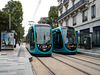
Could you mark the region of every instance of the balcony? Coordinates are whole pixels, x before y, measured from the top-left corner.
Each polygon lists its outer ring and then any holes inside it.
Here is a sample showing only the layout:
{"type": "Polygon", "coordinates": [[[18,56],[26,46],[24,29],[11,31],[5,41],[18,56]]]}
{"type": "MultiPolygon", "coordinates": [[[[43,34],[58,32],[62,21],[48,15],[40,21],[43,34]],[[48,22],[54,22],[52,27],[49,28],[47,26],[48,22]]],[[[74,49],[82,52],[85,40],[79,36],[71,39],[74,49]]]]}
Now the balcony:
{"type": "Polygon", "coordinates": [[[62,6],[63,8],[63,3],[61,3],[58,7],[59,10],[62,6]]]}
{"type": "Polygon", "coordinates": [[[83,6],[90,1],[88,0],[81,0],[73,6],[64,13],[59,17],[58,16],[58,20],[59,20],[68,15],[72,13],[77,9],[83,6]]]}

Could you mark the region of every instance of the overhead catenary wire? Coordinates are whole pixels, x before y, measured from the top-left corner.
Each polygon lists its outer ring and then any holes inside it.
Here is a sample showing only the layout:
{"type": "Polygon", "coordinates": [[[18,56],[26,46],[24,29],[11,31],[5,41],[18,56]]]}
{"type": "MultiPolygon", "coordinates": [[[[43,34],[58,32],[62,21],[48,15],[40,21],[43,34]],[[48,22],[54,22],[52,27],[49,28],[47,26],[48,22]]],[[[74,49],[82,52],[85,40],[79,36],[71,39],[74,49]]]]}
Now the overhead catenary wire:
{"type": "Polygon", "coordinates": [[[33,21],[39,8],[42,1],[43,0],[39,0],[37,6],[33,15],[32,19],[33,21]]]}

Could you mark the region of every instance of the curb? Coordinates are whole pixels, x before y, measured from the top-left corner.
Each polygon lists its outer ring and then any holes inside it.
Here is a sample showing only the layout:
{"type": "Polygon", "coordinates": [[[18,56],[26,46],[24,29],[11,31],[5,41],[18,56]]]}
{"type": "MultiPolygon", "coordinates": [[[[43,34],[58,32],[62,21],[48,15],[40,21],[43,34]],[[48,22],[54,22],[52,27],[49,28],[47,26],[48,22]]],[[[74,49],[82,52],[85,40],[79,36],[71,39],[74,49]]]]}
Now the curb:
{"type": "Polygon", "coordinates": [[[32,57],[30,57],[29,59],[30,63],[32,61],[32,57]]]}
{"type": "Polygon", "coordinates": [[[26,69],[30,71],[26,72],[26,75],[29,75],[27,74],[32,75],[33,75],[32,66],[30,62],[32,61],[32,57],[30,53],[27,51],[26,47],[24,48],[25,54],[25,58],[27,58],[27,64],[26,64],[28,69],[26,69]]]}
{"type": "Polygon", "coordinates": [[[77,53],[86,55],[94,57],[100,58],[100,54],[96,53],[86,52],[77,51],[77,53]]]}

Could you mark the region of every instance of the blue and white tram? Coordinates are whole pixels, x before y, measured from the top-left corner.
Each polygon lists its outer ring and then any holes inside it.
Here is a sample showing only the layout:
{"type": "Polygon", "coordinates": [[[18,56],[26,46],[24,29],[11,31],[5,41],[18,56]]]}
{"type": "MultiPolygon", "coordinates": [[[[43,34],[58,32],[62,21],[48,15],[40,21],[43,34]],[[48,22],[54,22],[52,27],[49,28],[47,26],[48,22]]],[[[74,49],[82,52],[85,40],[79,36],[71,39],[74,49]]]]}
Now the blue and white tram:
{"type": "Polygon", "coordinates": [[[46,55],[51,55],[53,47],[53,43],[52,39],[53,39],[52,33],[52,29],[50,25],[46,24],[36,24],[32,26],[30,27],[32,28],[30,28],[26,38],[27,44],[26,42],[26,47],[29,51],[31,54],[38,54],[41,55],[39,54],[46,55]]]}
{"type": "Polygon", "coordinates": [[[76,54],[78,46],[78,44],[77,35],[75,29],[72,27],[64,26],[66,27],[59,27],[52,30],[53,36],[53,51],[56,52],[65,53],[76,54]]]}

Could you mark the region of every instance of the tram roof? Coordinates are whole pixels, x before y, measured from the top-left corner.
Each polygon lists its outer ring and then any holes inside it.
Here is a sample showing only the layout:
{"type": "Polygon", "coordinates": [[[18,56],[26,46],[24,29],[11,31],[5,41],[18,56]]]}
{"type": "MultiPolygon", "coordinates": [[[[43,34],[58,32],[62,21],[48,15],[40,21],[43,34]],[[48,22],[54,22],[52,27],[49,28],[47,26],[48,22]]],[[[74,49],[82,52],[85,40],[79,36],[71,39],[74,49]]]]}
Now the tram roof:
{"type": "Polygon", "coordinates": [[[72,28],[74,27],[68,26],[62,26],[59,28],[64,28],[68,27],[72,28]]]}
{"type": "Polygon", "coordinates": [[[67,27],[72,28],[74,28],[70,26],[61,26],[54,29],[65,28],[69,28],[67,27]]]}
{"type": "Polygon", "coordinates": [[[57,30],[58,29],[65,28],[69,28],[67,27],[72,28],[74,27],[68,26],[59,26],[61,27],[54,28],[53,31],[57,30]]]}
{"type": "Polygon", "coordinates": [[[31,26],[51,26],[48,24],[34,24],[31,26]]]}

